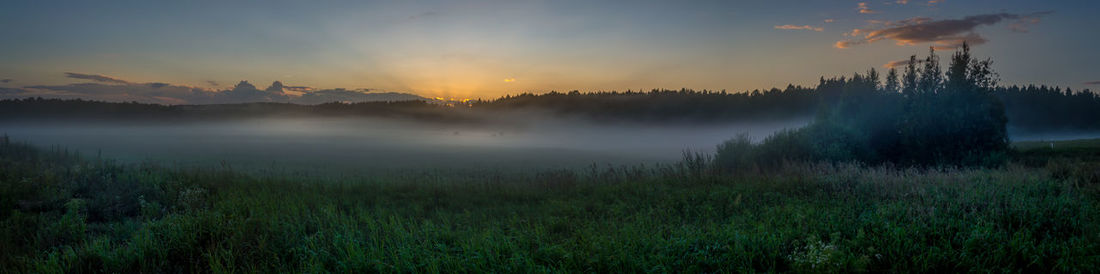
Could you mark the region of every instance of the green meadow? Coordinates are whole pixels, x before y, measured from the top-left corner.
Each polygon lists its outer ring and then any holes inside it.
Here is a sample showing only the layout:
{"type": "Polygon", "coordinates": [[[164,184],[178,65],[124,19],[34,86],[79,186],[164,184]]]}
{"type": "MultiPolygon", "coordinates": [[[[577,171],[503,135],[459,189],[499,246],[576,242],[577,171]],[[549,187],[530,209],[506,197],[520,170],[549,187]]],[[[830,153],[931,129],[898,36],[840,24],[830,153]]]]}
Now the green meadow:
{"type": "Polygon", "coordinates": [[[836,163],[790,163],[778,168],[720,172],[704,157],[669,164],[642,166],[598,166],[525,172],[397,171],[366,176],[328,177],[246,173],[229,168],[192,168],[118,162],[56,148],[39,149],[5,137],[0,142],[0,261],[4,272],[60,273],[65,272],[559,272],[967,272],[979,271],[1084,272],[1100,269],[1100,166],[1095,160],[1098,140],[1058,142],[1054,152],[1045,144],[1018,143],[1008,164],[998,168],[908,168],[836,163]]]}

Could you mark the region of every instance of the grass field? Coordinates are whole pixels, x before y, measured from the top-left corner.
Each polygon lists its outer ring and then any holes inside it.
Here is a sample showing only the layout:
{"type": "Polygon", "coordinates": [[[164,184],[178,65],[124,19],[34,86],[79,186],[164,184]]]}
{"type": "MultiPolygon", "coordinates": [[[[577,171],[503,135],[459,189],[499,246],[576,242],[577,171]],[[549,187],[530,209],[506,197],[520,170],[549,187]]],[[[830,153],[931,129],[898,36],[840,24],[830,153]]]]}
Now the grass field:
{"type": "Polygon", "coordinates": [[[693,162],[648,167],[597,167],[575,170],[549,170],[519,174],[504,172],[402,172],[342,178],[248,175],[229,169],[183,169],[152,164],[126,165],[55,149],[38,149],[3,138],[0,143],[0,264],[5,272],[553,272],[747,272],[752,271],[853,272],[903,271],[1088,272],[1100,268],[1100,182],[1096,167],[1097,140],[1055,144],[1059,151],[1043,152],[1043,144],[1020,143],[1016,162],[1000,169],[904,169],[843,164],[792,164],[778,171],[720,174],[693,162]]]}

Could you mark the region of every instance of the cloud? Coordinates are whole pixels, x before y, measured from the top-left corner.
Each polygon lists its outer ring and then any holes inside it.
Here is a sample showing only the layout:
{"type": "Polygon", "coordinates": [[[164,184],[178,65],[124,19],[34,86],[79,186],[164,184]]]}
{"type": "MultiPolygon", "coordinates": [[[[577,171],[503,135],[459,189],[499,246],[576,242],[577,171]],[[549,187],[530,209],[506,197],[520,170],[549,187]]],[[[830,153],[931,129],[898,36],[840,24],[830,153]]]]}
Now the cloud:
{"type": "Polygon", "coordinates": [[[511,83],[516,81],[516,79],[514,78],[505,78],[503,81],[507,83],[511,83]]]}
{"type": "Polygon", "coordinates": [[[1027,14],[1015,14],[1003,13],[968,16],[961,19],[933,20],[925,17],[919,17],[898,21],[868,21],[872,24],[883,26],[877,28],[855,29],[845,35],[856,39],[838,41],[834,46],[838,48],[846,48],[856,45],[872,43],[883,40],[893,40],[899,45],[913,45],[921,43],[933,43],[934,47],[942,49],[958,47],[964,41],[975,45],[988,42],[974,31],[977,27],[985,25],[992,25],[1006,21],[1012,21],[1022,26],[1037,23],[1039,17],[1049,14],[1051,12],[1038,12],[1027,14]]]}
{"type": "MultiPolygon", "coordinates": [[[[867,20],[868,23],[874,25],[880,25],[886,27],[894,27],[910,25],[921,24],[934,20],[929,17],[914,17],[910,18],[896,21],[876,20],[867,20]]],[[[855,32],[861,29],[857,29],[852,31],[855,32]]],[[[855,35],[855,33],[852,34],[855,35]]]]}
{"type": "MultiPolygon", "coordinates": [[[[160,82],[140,83],[131,82],[103,75],[74,73],[65,73],[68,78],[93,80],[93,83],[75,83],[63,85],[37,85],[18,88],[0,88],[0,99],[12,99],[32,97],[67,99],[83,99],[100,101],[153,103],[160,104],[220,104],[266,102],[280,102],[306,104],[314,104],[332,102],[356,102],[425,100],[427,99],[413,94],[388,92],[380,93],[373,93],[366,89],[353,91],[341,89],[332,89],[316,91],[311,87],[303,86],[288,86],[276,80],[268,88],[261,90],[247,81],[241,81],[230,89],[218,90],[160,82]],[[289,94],[283,91],[294,91],[289,94]]],[[[208,84],[217,85],[215,81],[207,81],[208,84]]]]}
{"type": "Polygon", "coordinates": [[[1052,12],[1044,12],[1042,13],[1037,13],[1036,15],[1023,18],[1019,19],[1009,25],[1009,29],[1015,32],[1025,33],[1029,32],[1028,26],[1038,24],[1040,21],[1040,16],[1045,15],[1052,12]]]}
{"type": "Polygon", "coordinates": [[[304,86],[285,86],[282,82],[278,81],[274,81],[265,91],[272,92],[281,93],[285,91],[293,91],[300,92],[309,91],[313,89],[312,87],[304,86]]]}
{"type": "Polygon", "coordinates": [[[206,91],[206,90],[189,86],[175,85],[164,83],[132,83],[121,85],[112,85],[97,83],[76,83],[65,85],[45,85],[27,86],[26,89],[47,90],[71,93],[77,95],[87,95],[92,96],[107,95],[148,96],[158,96],[181,97],[187,96],[196,91],[206,91]]]}
{"type": "Polygon", "coordinates": [[[908,4],[909,0],[896,0],[895,3],[902,5],[908,4]]]}
{"type": "Polygon", "coordinates": [[[12,79],[2,79],[1,81],[0,79],[0,83],[9,83],[15,81],[12,79]]]}
{"type": "Polygon", "coordinates": [[[210,98],[200,98],[205,100],[193,101],[187,100],[192,103],[199,104],[207,103],[214,104],[245,103],[254,102],[289,102],[290,98],[281,90],[281,82],[275,81],[270,88],[263,90],[257,89],[256,86],[246,81],[242,80],[231,89],[222,91],[217,91],[210,94],[210,98]]]}
{"type": "Polygon", "coordinates": [[[857,4],[857,8],[860,14],[870,14],[877,13],[877,11],[873,10],[868,7],[867,3],[863,2],[861,2],[857,4]]]}
{"type": "Polygon", "coordinates": [[[1085,85],[1100,85],[1100,81],[1089,81],[1087,82],[1082,83],[1085,85]]]}
{"type": "Polygon", "coordinates": [[[219,83],[217,81],[211,80],[207,80],[206,83],[211,86],[219,86],[219,83]]]}
{"type": "Polygon", "coordinates": [[[941,3],[945,0],[931,0],[927,1],[927,3],[929,6],[934,5],[940,3],[941,3]]]}
{"type": "MultiPolygon", "coordinates": [[[[283,93],[284,89],[284,85],[279,81],[274,81],[265,91],[277,93],[283,93]]],[[[246,83],[243,80],[242,83],[246,83]]]]}
{"type": "MultiPolygon", "coordinates": [[[[901,60],[898,60],[889,62],[883,65],[884,68],[896,68],[905,66],[909,64],[910,60],[911,59],[905,59],[901,60]]],[[[915,63],[919,64],[923,62],[922,60],[918,59],[915,63]]]]}
{"type": "Polygon", "coordinates": [[[786,25],[780,25],[774,26],[775,29],[790,30],[811,30],[815,31],[820,32],[824,30],[823,27],[816,27],[808,25],[804,25],[800,26],[788,24],[786,25]]]}
{"type": "Polygon", "coordinates": [[[317,104],[335,102],[365,102],[388,101],[399,101],[422,100],[427,99],[413,94],[389,92],[373,93],[368,89],[356,90],[334,89],[321,90],[306,92],[299,97],[293,98],[293,103],[304,104],[317,104]]]}
{"type": "Polygon", "coordinates": [[[824,23],[832,23],[836,20],[832,19],[826,19],[825,18],[824,23]]]}
{"type": "Polygon", "coordinates": [[[92,81],[108,83],[126,84],[130,82],[109,76],[93,74],[86,74],[69,72],[65,72],[66,77],[70,78],[79,79],[92,80],[92,81]]]}
{"type": "Polygon", "coordinates": [[[295,91],[300,92],[304,92],[313,90],[313,88],[312,87],[304,86],[284,86],[284,90],[295,91]]]}
{"type": "Polygon", "coordinates": [[[989,41],[975,33],[969,33],[964,36],[949,37],[933,42],[933,48],[937,50],[947,50],[956,49],[960,47],[965,43],[972,45],[986,44],[989,41]]]}

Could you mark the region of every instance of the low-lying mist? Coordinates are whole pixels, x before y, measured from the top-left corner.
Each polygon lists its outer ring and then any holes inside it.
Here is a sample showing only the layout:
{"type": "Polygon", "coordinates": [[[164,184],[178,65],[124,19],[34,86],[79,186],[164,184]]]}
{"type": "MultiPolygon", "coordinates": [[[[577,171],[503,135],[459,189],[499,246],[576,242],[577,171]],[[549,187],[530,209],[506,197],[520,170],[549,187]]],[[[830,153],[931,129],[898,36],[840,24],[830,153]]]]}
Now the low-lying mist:
{"type": "Polygon", "coordinates": [[[577,119],[559,119],[527,117],[514,117],[501,123],[453,124],[386,119],[350,118],[278,118],[168,124],[132,124],[105,122],[0,123],[0,134],[7,134],[13,139],[44,147],[61,147],[88,155],[134,162],[148,161],[186,167],[212,167],[227,166],[247,170],[312,171],[349,173],[393,169],[536,169],[581,167],[593,165],[625,165],[659,163],[679,160],[682,150],[712,151],[717,144],[743,132],[758,140],[780,129],[802,127],[809,119],[767,122],[699,125],[689,124],[669,124],[655,125],[592,123],[577,119]]]}
{"type": "Polygon", "coordinates": [[[1089,139],[1100,138],[1100,131],[1092,130],[1049,130],[1045,131],[1027,130],[1020,129],[1009,126],[1008,128],[1008,132],[1012,141],[1016,142],[1027,141],[1059,141],[1085,139],[1089,139]]]}

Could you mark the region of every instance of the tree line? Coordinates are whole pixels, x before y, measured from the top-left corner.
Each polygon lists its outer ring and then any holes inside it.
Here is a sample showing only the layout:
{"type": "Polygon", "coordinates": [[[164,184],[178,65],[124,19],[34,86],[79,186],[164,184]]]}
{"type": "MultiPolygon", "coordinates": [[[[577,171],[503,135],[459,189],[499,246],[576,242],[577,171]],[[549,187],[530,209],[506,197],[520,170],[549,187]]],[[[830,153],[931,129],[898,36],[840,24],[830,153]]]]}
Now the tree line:
{"type": "MultiPolygon", "coordinates": [[[[839,116],[868,115],[878,120],[857,122],[877,124],[890,122],[886,118],[913,105],[901,103],[901,98],[924,98],[923,94],[937,94],[943,90],[957,90],[958,69],[938,72],[938,57],[933,56],[919,60],[914,56],[908,66],[899,71],[891,69],[884,76],[874,70],[845,77],[820,78],[817,86],[809,87],[790,85],[782,89],[777,88],[740,92],[682,89],[678,90],[654,89],[647,91],[568,92],[526,93],[493,99],[464,102],[410,101],[343,103],[336,102],[314,105],[300,105],[285,103],[252,103],[217,105],[166,105],[34,98],[0,100],[0,120],[53,118],[58,119],[222,119],[293,115],[334,115],[404,117],[416,119],[446,121],[478,119],[480,113],[538,110],[561,116],[572,116],[599,121],[653,123],[708,123],[792,119],[813,117],[839,103],[839,116]]],[[[996,79],[987,65],[975,71],[986,73],[976,85],[981,87],[984,93],[997,98],[1003,108],[1010,129],[1039,132],[1100,130],[1100,95],[1088,90],[1075,91],[1067,88],[1040,86],[996,86],[996,79]]],[[[968,105],[953,105],[957,100],[940,101],[920,99],[909,102],[947,110],[970,109],[968,105]]],[[[909,123],[928,123],[951,122],[937,117],[909,116],[909,123]]],[[[880,126],[868,126],[874,129],[884,128],[880,126]]],[[[876,142],[887,139],[875,137],[876,142]]]]}

